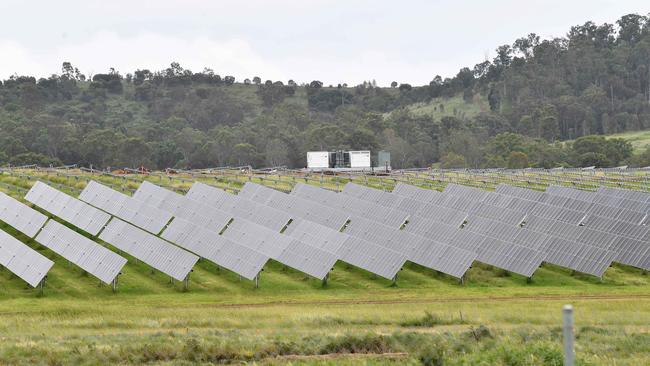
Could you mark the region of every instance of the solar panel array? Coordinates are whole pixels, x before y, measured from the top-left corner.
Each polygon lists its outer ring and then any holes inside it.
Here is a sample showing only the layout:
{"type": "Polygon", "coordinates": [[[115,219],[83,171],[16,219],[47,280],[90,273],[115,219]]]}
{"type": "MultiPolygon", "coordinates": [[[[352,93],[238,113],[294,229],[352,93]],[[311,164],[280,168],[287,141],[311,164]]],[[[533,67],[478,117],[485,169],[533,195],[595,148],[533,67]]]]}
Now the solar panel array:
{"type": "Polygon", "coordinates": [[[127,260],[121,256],[61,224],[56,221],[50,220],[38,235],[35,240],[76,265],[85,271],[96,277],[106,284],[111,284],[121,271],[127,260]]]}
{"type": "Polygon", "coordinates": [[[99,238],[106,242],[138,259],[156,269],[168,275],[177,280],[182,281],[186,279],[199,257],[180,248],[143,230],[114,217],[101,233],[99,238]]]}
{"type": "MultiPolygon", "coordinates": [[[[25,199],[140,260],[177,280],[185,280],[200,256],[247,279],[256,280],[266,264],[271,259],[316,278],[325,279],[337,261],[342,261],[388,279],[395,279],[406,260],[462,279],[475,260],[531,278],[543,261],[601,277],[613,261],[650,270],[650,228],[646,226],[650,203],[650,194],[602,186],[596,193],[552,185],[544,192],[499,184],[493,192],[451,183],[441,192],[398,183],[391,192],[350,183],[340,193],[297,182],[290,195],[248,181],[237,196],[197,181],[185,196],[144,181],[132,197],[91,181],[77,199],[37,181],[25,199]]],[[[113,282],[128,260],[118,254],[0,192],[0,219],[106,283],[113,282]]],[[[35,287],[41,282],[54,263],[5,232],[0,231],[0,263],[35,287]]]]}
{"type": "Polygon", "coordinates": [[[258,275],[270,258],[269,256],[227,238],[219,234],[222,230],[231,220],[231,215],[215,210],[211,210],[206,206],[188,199],[182,195],[145,181],[141,185],[135,193],[133,197],[176,216],[171,223],[162,233],[162,237],[222,267],[232,271],[245,278],[252,280],[258,275]]]}
{"type": "Polygon", "coordinates": [[[258,184],[247,182],[239,194],[242,197],[291,213],[294,221],[287,229],[285,233],[309,242],[318,247],[323,238],[329,237],[334,238],[338,237],[341,242],[341,246],[336,252],[342,261],[388,279],[394,279],[406,261],[406,257],[401,253],[364,239],[340,232],[350,220],[350,214],[297,196],[286,194],[258,184]]]}
{"type": "Polygon", "coordinates": [[[26,200],[61,218],[79,228],[93,235],[97,235],[110,219],[110,215],[76,198],[70,196],[51,187],[46,184],[39,181],[34,184],[25,197],[26,200]]]}
{"type": "Polygon", "coordinates": [[[79,199],[90,204],[119,218],[154,234],[158,234],[173,217],[167,212],[151,206],[143,202],[109,188],[94,181],[90,181],[80,195],[79,199]]]}

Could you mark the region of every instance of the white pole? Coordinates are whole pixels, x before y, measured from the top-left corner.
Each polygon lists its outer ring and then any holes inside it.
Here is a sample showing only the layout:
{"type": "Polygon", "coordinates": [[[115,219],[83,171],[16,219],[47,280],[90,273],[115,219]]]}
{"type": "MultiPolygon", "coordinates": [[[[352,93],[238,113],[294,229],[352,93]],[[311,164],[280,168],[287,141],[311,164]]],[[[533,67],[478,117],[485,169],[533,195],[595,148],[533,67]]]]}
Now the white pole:
{"type": "Polygon", "coordinates": [[[574,366],[575,357],[574,352],[574,326],[573,309],[572,305],[564,305],[562,310],[563,316],[563,332],[564,354],[564,366],[574,366]]]}

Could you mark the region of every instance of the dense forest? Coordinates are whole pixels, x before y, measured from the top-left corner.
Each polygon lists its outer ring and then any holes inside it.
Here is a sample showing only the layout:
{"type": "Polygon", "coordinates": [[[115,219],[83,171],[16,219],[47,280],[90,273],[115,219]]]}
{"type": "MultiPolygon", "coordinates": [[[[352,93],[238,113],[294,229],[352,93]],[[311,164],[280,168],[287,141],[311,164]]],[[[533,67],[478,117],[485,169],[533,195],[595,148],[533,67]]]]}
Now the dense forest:
{"type": "Polygon", "coordinates": [[[76,164],[99,167],[193,168],[242,165],[304,167],[306,150],[363,149],[391,151],[393,168],[426,167],[436,163],[443,167],[525,167],[650,165],[650,150],[635,155],[628,141],[598,136],[650,128],[650,19],[633,13],[622,17],[614,25],[589,22],[571,28],[564,38],[543,39],[534,33],[497,48],[495,58],[460,70],[454,78],[434,77],[428,85],[415,86],[395,81],[388,87],[378,87],[373,80],[359,85],[324,85],[319,80],[303,83],[264,80],[261,75],[242,80],[207,69],[195,73],[174,62],[164,71],[138,70],[127,73],[112,69],[105,74],[85,75],[68,61],[63,63],[61,73],[45,78],[15,75],[0,83],[0,164],[22,165],[35,163],[42,165],[76,164]]]}

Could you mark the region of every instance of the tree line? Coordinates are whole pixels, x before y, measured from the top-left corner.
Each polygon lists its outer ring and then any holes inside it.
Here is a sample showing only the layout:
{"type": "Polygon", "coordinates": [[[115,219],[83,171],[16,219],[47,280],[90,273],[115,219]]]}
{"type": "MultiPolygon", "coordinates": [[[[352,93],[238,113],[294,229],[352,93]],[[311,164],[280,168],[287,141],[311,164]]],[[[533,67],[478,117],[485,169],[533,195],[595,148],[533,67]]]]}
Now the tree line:
{"type": "Polygon", "coordinates": [[[629,142],[618,139],[605,139],[602,135],[650,128],[650,23],[647,16],[632,14],[621,17],[615,24],[588,23],[570,28],[566,36],[546,40],[533,33],[497,48],[495,57],[471,67],[463,67],[453,78],[434,77],[428,85],[416,86],[395,81],[388,87],[379,87],[371,80],[351,87],[345,83],[325,86],[319,79],[306,83],[265,80],[258,75],[239,81],[229,75],[222,76],[208,68],[196,73],[175,62],[162,71],[140,69],[124,75],[117,70],[86,76],[69,62],[64,62],[60,73],[44,78],[16,75],[0,82],[0,163],[18,165],[35,163],[43,165],[78,164],[105,167],[194,168],[233,165],[305,167],[305,151],[345,149],[390,150],[394,168],[425,167],[438,164],[444,167],[525,167],[650,165],[650,151],[635,155],[629,142]],[[436,111],[431,114],[414,113],[415,105],[424,105],[436,111]],[[449,100],[462,100],[450,111],[449,100]],[[466,113],[479,107],[480,113],[466,113]]]}

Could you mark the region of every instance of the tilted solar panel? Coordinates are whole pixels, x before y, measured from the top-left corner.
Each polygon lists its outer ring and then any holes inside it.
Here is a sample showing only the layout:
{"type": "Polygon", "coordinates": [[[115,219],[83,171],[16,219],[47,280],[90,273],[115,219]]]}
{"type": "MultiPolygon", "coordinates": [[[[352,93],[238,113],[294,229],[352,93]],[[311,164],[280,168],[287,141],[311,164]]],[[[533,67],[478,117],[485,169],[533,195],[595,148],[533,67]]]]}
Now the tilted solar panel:
{"type": "Polygon", "coordinates": [[[384,247],[359,238],[349,236],[342,248],[339,254],[342,261],[366,270],[387,279],[394,279],[406,262],[406,257],[399,253],[384,247]]]}
{"type": "Polygon", "coordinates": [[[109,213],[114,216],[119,218],[143,229],[155,234],[159,233],[171,219],[172,215],[167,212],[133,198],[91,180],[80,194],[79,199],[109,213]]]}
{"type": "Polygon", "coordinates": [[[594,193],[573,188],[553,185],[546,188],[546,192],[552,194],[581,200],[586,201],[592,201],[592,196],[593,198],[594,193]]]}
{"type": "Polygon", "coordinates": [[[42,182],[36,182],[32,187],[25,197],[26,200],[61,218],[79,228],[93,235],[97,235],[110,219],[110,215],[84,202],[70,196],[53,188],[42,182]]]}
{"type": "Polygon", "coordinates": [[[269,206],[288,213],[292,216],[315,222],[335,230],[340,231],[349,219],[349,214],[337,209],[326,206],[313,201],[308,200],[253,183],[247,182],[239,193],[243,198],[247,198],[259,203],[269,206]],[[248,192],[255,192],[253,195],[248,192]]]}
{"type": "MultiPolygon", "coordinates": [[[[462,224],[467,214],[462,211],[413,199],[409,197],[383,191],[376,189],[349,183],[345,187],[343,193],[361,199],[371,201],[382,206],[399,210],[409,214],[408,225],[420,225],[423,218],[458,226],[462,224]]],[[[427,225],[431,220],[425,220],[427,225]]]]}
{"type": "Polygon", "coordinates": [[[20,278],[27,282],[31,287],[35,287],[39,285],[54,264],[51,260],[42,255],[12,236],[0,229],[0,265],[6,268],[20,278]]]}
{"type": "Polygon", "coordinates": [[[177,212],[184,203],[184,196],[175,192],[166,189],[147,181],[143,181],[132,197],[135,199],[146,202],[150,205],[171,213],[177,212]]]}
{"type": "Polygon", "coordinates": [[[128,260],[93,241],[55,221],[50,220],[36,238],[36,241],[97,278],[107,284],[111,284],[120,272],[128,260]]]}
{"type": "Polygon", "coordinates": [[[429,189],[422,188],[406,184],[399,182],[394,188],[392,192],[397,195],[410,198],[416,200],[429,203],[434,202],[437,196],[441,194],[441,192],[429,189]]]}
{"type": "Polygon", "coordinates": [[[257,276],[269,259],[269,257],[250,248],[239,244],[215,232],[180,218],[175,218],[162,234],[163,238],[176,244],[220,266],[236,273],[247,279],[252,280],[257,276]]]}
{"type": "Polygon", "coordinates": [[[481,189],[452,183],[450,183],[444,188],[443,194],[450,194],[467,198],[473,201],[481,201],[489,192],[481,189]]]}
{"type": "Polygon", "coordinates": [[[0,220],[8,224],[31,238],[33,238],[43,226],[47,220],[47,216],[44,215],[28,206],[1,192],[0,193],[0,220]]]}
{"type": "Polygon", "coordinates": [[[212,207],[215,207],[224,212],[228,212],[234,215],[269,228],[279,231],[285,227],[291,219],[291,216],[285,212],[273,208],[226,192],[218,188],[209,186],[199,182],[195,182],[186,197],[193,200],[200,202],[212,207]]]}
{"type": "Polygon", "coordinates": [[[371,202],[361,200],[354,197],[329,191],[318,187],[308,185],[301,183],[297,183],[290,194],[320,203],[324,205],[365,217],[392,227],[399,228],[405,223],[408,218],[407,213],[378,205],[371,202]]]}
{"type": "Polygon", "coordinates": [[[328,273],[334,266],[340,255],[319,249],[313,246],[307,245],[300,241],[293,239],[278,257],[278,261],[312,276],[319,279],[324,279],[328,273]]]}
{"type": "MultiPolygon", "coordinates": [[[[299,230],[301,221],[306,221],[305,225],[309,225],[310,221],[318,224],[330,231],[330,236],[344,235],[345,239],[337,253],[341,260],[385,278],[392,279],[405,263],[406,257],[402,254],[358,237],[353,237],[339,231],[349,218],[348,214],[320,203],[284,193],[252,183],[246,183],[240,194],[244,197],[252,198],[289,213],[299,219],[296,225],[292,224],[287,227],[286,234],[325,250],[330,251],[332,241],[323,243],[322,239],[314,241],[310,241],[318,231],[310,232],[299,230]]],[[[318,237],[324,238],[323,234],[318,237]]],[[[334,244],[335,248],[339,244],[334,244]]]]}
{"type": "Polygon", "coordinates": [[[650,202],[650,193],[646,192],[636,191],[624,189],[607,187],[602,186],[596,191],[599,193],[611,196],[614,196],[632,200],[644,202],[650,202]]]}
{"type": "Polygon", "coordinates": [[[289,225],[284,233],[292,237],[322,250],[332,253],[338,253],[349,236],[348,235],[314,222],[303,219],[296,219],[289,225]]]}
{"type": "Polygon", "coordinates": [[[154,268],[166,274],[179,281],[185,280],[195,264],[198,261],[199,257],[168,242],[132,225],[118,219],[113,218],[100,235],[100,239],[131,255],[154,268]]]}

